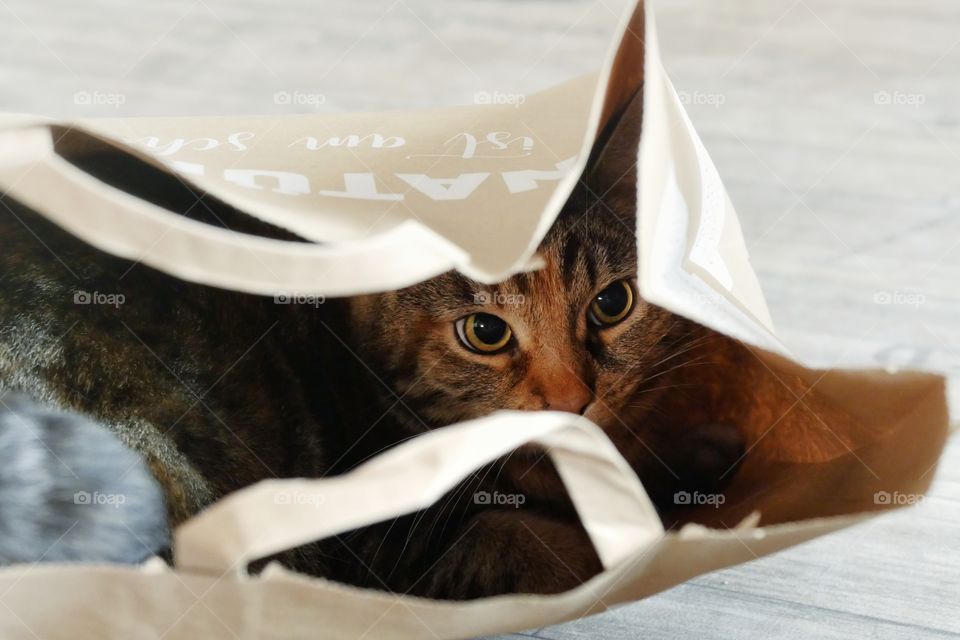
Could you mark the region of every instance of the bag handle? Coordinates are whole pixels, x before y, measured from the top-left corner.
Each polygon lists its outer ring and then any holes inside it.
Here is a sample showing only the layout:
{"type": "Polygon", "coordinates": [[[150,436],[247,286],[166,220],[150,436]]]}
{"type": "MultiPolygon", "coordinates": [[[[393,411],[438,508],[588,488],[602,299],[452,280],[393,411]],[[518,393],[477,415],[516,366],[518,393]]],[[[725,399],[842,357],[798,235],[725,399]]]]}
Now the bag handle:
{"type": "Polygon", "coordinates": [[[249,562],[323,538],[427,508],[476,469],[531,441],[546,447],[604,567],[609,568],[662,537],[664,531],[660,518],[635,473],[602,431],[585,418],[570,413],[506,411],[422,434],[376,457],[344,475],[323,479],[266,480],[227,496],[177,529],[174,535],[174,558],[178,568],[216,575],[231,573],[243,577],[249,562]]]}
{"type": "Polygon", "coordinates": [[[183,217],[98,180],[62,158],[55,150],[51,127],[35,123],[31,126],[0,132],[0,192],[17,200],[92,246],[122,258],[139,261],[184,280],[260,295],[352,295],[401,288],[447,271],[466,261],[465,251],[412,220],[364,241],[324,245],[278,240],[233,232],[183,217]]]}

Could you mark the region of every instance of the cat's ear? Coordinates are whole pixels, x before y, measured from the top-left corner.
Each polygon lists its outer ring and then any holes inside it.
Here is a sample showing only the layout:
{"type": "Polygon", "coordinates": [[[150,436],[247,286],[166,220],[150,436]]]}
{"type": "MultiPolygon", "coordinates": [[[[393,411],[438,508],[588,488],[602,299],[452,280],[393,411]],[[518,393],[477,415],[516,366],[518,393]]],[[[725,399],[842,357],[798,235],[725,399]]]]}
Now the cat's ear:
{"type": "Polygon", "coordinates": [[[585,177],[592,196],[617,205],[618,213],[635,214],[638,169],[637,165],[639,141],[642,127],[643,105],[642,83],[622,109],[610,117],[597,139],[588,161],[585,177]]]}

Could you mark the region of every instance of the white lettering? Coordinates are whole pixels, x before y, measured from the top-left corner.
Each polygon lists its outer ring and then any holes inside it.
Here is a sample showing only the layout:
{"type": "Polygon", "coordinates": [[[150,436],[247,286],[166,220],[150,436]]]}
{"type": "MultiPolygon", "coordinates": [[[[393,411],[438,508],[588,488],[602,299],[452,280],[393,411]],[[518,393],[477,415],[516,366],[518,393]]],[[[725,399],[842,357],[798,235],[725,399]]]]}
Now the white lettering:
{"type": "Polygon", "coordinates": [[[276,193],[295,195],[310,193],[310,187],[308,178],[301,174],[282,171],[271,171],[247,169],[226,169],[224,173],[224,179],[240,186],[255,189],[264,189],[261,185],[257,184],[257,178],[262,177],[270,178],[276,181],[276,187],[271,190],[276,193]]]}
{"type": "Polygon", "coordinates": [[[320,195],[355,199],[374,200],[397,201],[404,199],[402,194],[384,194],[378,192],[373,173],[346,173],[344,177],[345,190],[341,191],[325,190],[318,191],[320,195]]]}
{"type": "Polygon", "coordinates": [[[467,173],[451,178],[433,178],[424,174],[395,174],[399,178],[417,190],[434,200],[463,200],[469,197],[480,184],[485,181],[490,173],[467,173]]]}

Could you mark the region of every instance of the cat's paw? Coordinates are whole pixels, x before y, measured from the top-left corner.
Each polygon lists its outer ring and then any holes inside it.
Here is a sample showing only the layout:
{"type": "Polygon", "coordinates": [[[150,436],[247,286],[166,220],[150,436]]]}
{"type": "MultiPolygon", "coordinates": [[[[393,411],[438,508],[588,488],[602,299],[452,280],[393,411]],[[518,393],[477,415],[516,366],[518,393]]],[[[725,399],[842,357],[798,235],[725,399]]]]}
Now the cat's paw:
{"type": "Polygon", "coordinates": [[[463,600],[513,593],[555,594],[573,589],[601,571],[603,567],[588,535],[578,523],[549,515],[522,511],[492,511],[480,512],[472,518],[454,544],[445,551],[411,593],[433,598],[463,600]]]}
{"type": "Polygon", "coordinates": [[[740,430],[734,425],[710,423],[693,427],[684,436],[684,453],[677,462],[673,472],[678,476],[680,490],[708,493],[717,491],[726,486],[734,475],[741,462],[746,450],[745,438],[740,430]]]}

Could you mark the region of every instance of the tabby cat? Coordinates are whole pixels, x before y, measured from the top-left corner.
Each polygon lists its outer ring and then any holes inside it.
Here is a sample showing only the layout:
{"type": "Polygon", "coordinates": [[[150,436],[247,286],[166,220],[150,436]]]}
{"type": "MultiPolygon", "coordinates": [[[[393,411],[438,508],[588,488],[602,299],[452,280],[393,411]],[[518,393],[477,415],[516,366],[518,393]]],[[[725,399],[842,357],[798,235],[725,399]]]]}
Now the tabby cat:
{"type": "MultiPolygon", "coordinates": [[[[416,434],[500,409],[551,409],[581,414],[600,425],[631,464],[658,505],[666,509],[679,488],[710,490],[732,471],[744,450],[740,431],[731,423],[714,421],[723,414],[719,381],[725,366],[742,366],[749,357],[730,341],[641,299],[636,286],[635,157],[640,99],[635,99],[629,112],[606,131],[584,175],[539,250],[546,266],[488,287],[452,272],[402,290],[308,305],[276,304],[274,299],[219,290],[179,281],[141,264],[101,254],[7,197],[0,208],[0,385],[90,417],[139,454],[164,492],[169,525],[175,526],[225,494],[265,478],[338,475],[416,434]]],[[[356,585],[441,598],[464,599],[511,592],[558,592],[572,587],[600,571],[601,565],[549,461],[538,450],[526,447],[478,471],[430,509],[303,547],[281,558],[298,569],[356,585]],[[479,503],[479,490],[524,495],[522,507],[479,503]]],[[[289,240],[298,239],[194,193],[174,179],[161,180],[149,166],[126,163],[123,171],[94,146],[70,160],[88,172],[182,214],[207,223],[289,240]]],[[[129,549],[128,562],[161,550],[164,535],[144,536],[142,547],[116,528],[95,526],[107,509],[92,505],[70,516],[93,522],[81,529],[92,545],[129,549]]],[[[7,442],[0,456],[26,464],[21,451],[7,442]]],[[[62,449],[56,453],[72,466],[74,453],[62,449]]],[[[127,493],[124,477],[117,477],[116,492],[127,493]]],[[[8,506],[0,503],[0,519],[8,518],[8,506]]],[[[48,456],[35,464],[57,466],[48,456]]]]}

